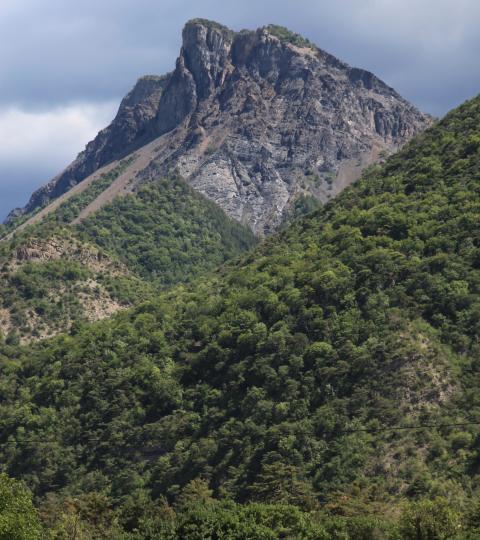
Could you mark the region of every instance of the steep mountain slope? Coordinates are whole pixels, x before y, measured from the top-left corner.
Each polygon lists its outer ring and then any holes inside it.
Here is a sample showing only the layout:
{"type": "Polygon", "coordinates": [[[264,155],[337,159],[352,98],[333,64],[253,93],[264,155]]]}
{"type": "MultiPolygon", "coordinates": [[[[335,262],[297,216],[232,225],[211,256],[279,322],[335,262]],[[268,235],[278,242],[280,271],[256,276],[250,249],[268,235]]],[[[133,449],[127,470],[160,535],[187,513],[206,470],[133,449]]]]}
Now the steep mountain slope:
{"type": "Polygon", "coordinates": [[[6,338],[7,343],[43,338],[68,330],[74,321],[98,320],[109,316],[120,309],[131,305],[134,298],[139,301],[153,296],[153,289],[137,277],[123,264],[90,242],[82,241],[66,228],[57,227],[46,234],[45,228],[34,231],[12,242],[0,245],[0,339],[6,338]]]}
{"type": "MultiPolygon", "coordinates": [[[[231,497],[239,501],[287,502],[314,509],[320,502],[334,513],[393,513],[402,498],[447,496],[453,504],[464,504],[479,488],[480,385],[479,343],[480,327],[480,97],[461,106],[380,166],[370,169],[363,179],[322,209],[270,239],[238,263],[188,287],[175,288],[135,310],[29,349],[2,347],[1,460],[9,474],[26,479],[38,495],[61,490],[63,494],[104,493],[118,504],[164,496],[181,506],[187,497],[231,497]]],[[[134,528],[130,505],[125,518],[126,527],[134,528]]]]}
{"type": "Polygon", "coordinates": [[[37,339],[68,330],[74,322],[102,319],[121,309],[152,297],[159,288],[188,280],[194,276],[210,271],[254,244],[255,240],[251,232],[226,216],[220,208],[197,193],[176,177],[154,181],[136,191],[106,205],[76,226],[77,218],[104,192],[121,180],[130,163],[126,161],[91,183],[80,193],[76,192],[66,201],[56,199],[53,213],[43,216],[44,221],[18,230],[0,244],[0,333],[9,341],[37,339]]]}
{"type": "Polygon", "coordinates": [[[96,202],[95,209],[122,193],[123,188],[133,189],[144,181],[176,170],[197,190],[219,205],[228,215],[252,228],[257,235],[276,230],[296,200],[303,195],[309,195],[323,202],[334,196],[359,176],[361,169],[382,155],[397,149],[432,122],[371,73],[349,66],[297,35],[273,25],[253,31],[234,32],[216,23],[203,20],[193,20],[186,24],[183,33],[183,45],[174,71],[162,77],[143,77],[124,99],[112,124],[101,132],[66,170],[34,194],[23,212],[28,214],[61,196],[103,167],[137,151],[137,161],[125,177],[121,189],[112,191],[96,202]]]}

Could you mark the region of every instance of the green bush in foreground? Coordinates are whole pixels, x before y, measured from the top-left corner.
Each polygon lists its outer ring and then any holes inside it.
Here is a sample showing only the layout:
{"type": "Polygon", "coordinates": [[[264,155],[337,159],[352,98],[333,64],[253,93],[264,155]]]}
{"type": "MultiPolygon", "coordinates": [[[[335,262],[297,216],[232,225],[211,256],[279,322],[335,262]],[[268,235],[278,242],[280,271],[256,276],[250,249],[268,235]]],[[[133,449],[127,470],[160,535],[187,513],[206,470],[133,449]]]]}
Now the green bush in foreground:
{"type": "Polygon", "coordinates": [[[20,482],[2,473],[0,476],[0,540],[36,540],[42,538],[42,529],[37,512],[32,503],[32,496],[28,489],[20,482]]]}
{"type": "Polygon", "coordinates": [[[181,507],[168,505],[165,499],[152,500],[143,492],[136,492],[126,504],[116,510],[110,507],[106,498],[98,494],[93,494],[76,499],[57,500],[43,506],[43,515],[49,538],[57,540],[77,539],[86,540],[102,539],[109,540],[276,540],[284,539],[303,540],[472,540],[479,537],[480,532],[473,524],[467,511],[460,511],[452,506],[444,499],[423,499],[405,504],[397,517],[367,515],[359,516],[345,516],[332,514],[326,510],[306,511],[293,505],[254,503],[238,504],[231,501],[221,501],[190,498],[186,504],[185,498],[181,507]]]}

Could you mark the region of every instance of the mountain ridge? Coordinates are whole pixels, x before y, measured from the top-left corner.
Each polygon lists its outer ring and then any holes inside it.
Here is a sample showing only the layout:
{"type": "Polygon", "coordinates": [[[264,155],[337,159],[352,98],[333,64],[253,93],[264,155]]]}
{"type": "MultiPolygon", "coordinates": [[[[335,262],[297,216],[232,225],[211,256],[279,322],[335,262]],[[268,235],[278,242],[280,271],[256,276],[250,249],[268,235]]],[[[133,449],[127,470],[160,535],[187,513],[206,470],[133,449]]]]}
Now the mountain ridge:
{"type": "MultiPolygon", "coordinates": [[[[155,176],[178,170],[190,185],[215,202],[231,217],[251,227],[256,234],[267,234],[278,228],[298,197],[306,194],[325,202],[358,177],[361,169],[385,152],[389,153],[404,144],[411,136],[431,123],[431,118],[420,113],[393,90],[370,72],[351,67],[288,30],[272,25],[253,31],[234,32],[217,23],[198,19],[187,22],[183,30],[183,44],[174,70],[165,76],[143,76],[123,100],[114,121],[96,137],[67,169],[34,193],[22,213],[31,212],[66,192],[98,169],[156,140],[159,145],[149,164],[130,176],[132,189],[155,176]]],[[[17,210],[9,219],[19,215],[17,210]]]]}
{"type": "Polygon", "coordinates": [[[159,178],[139,187],[134,193],[125,191],[122,185],[125,174],[136,161],[128,158],[112,168],[105,167],[92,182],[79,184],[69,192],[70,197],[55,199],[48,214],[41,211],[0,241],[0,340],[28,342],[65,332],[83,322],[99,320],[151,297],[166,286],[187,281],[195,275],[209,272],[254,244],[256,240],[250,230],[230,218],[216,205],[191,188],[178,177],[159,178]],[[122,190],[122,195],[85,217],[86,212],[111,190],[122,190]]]}
{"type": "MultiPolygon", "coordinates": [[[[218,527],[212,516],[219,508],[248,508],[252,505],[293,505],[321,528],[308,534],[292,533],[292,538],[378,538],[385,540],[418,538],[418,526],[437,531],[430,538],[475,538],[478,534],[480,470],[479,326],[480,322],[480,96],[457,108],[380,165],[373,166],[339,197],[259,244],[255,249],[212,274],[162,292],[153,299],[98,323],[77,326],[68,334],[25,347],[0,342],[0,368],[5,397],[1,402],[0,454],[7,474],[25,481],[41,501],[68,504],[71,498],[98,501],[99,492],[107,500],[105,513],[116,512],[125,531],[135,538],[152,538],[144,520],[162,532],[175,514],[179,520],[170,538],[195,538],[233,531],[245,538],[226,513],[218,527]],[[350,523],[349,534],[337,528],[338,521],[350,523]],[[413,513],[404,518],[406,500],[413,513]]],[[[256,538],[282,538],[284,531],[256,538]]],[[[127,196],[115,204],[131,201],[127,196]]]]}

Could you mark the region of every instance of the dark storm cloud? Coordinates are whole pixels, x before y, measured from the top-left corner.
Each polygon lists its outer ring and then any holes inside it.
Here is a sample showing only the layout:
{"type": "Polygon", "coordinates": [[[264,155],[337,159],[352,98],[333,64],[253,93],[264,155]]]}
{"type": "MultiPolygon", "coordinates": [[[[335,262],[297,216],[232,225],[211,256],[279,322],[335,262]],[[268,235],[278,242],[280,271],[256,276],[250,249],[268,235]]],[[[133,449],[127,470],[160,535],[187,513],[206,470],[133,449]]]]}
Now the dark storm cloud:
{"type": "Polygon", "coordinates": [[[23,204],[32,190],[47,180],[74,157],[87,141],[114,113],[115,106],[139,76],[149,73],[161,74],[172,69],[180,46],[182,27],[186,20],[195,17],[213,18],[235,29],[254,28],[270,23],[280,24],[304,35],[321,47],[353,65],[365,68],[375,73],[421,109],[438,116],[480,91],[480,72],[478,58],[480,51],[480,1],[470,0],[242,0],[81,0],[0,0],[0,142],[8,141],[8,155],[0,148],[0,219],[15,198],[15,204],[23,204]],[[25,114],[37,127],[36,136],[25,137],[25,114]],[[18,190],[9,179],[15,177],[18,190]],[[12,199],[6,195],[9,189],[14,195],[12,199]]]}
{"type": "Polygon", "coordinates": [[[51,168],[21,166],[23,167],[3,165],[0,164],[0,191],[1,195],[0,202],[0,223],[9,211],[25,203],[29,193],[37,186],[45,181],[51,173],[51,168]]]}
{"type": "Polygon", "coordinates": [[[227,0],[81,0],[2,0],[0,7],[0,104],[16,103],[24,107],[46,107],[66,101],[109,100],[125,93],[137,77],[145,73],[161,73],[172,69],[180,43],[180,30],[187,19],[198,16],[216,19],[236,29],[244,27],[252,28],[272,22],[283,24],[309,37],[319,45],[347,61],[373,71],[424,109],[438,115],[478,91],[480,80],[477,57],[480,50],[480,3],[476,0],[262,0],[231,1],[227,0]]]}

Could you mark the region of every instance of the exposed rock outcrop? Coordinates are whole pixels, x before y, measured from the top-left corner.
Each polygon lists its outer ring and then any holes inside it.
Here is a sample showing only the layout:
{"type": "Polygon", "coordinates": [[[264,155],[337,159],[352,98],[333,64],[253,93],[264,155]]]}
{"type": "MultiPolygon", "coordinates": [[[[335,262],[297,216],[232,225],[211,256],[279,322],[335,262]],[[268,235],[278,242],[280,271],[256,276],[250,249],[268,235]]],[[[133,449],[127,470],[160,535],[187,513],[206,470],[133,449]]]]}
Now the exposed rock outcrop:
{"type": "MultiPolygon", "coordinates": [[[[32,211],[61,195],[106,164],[129,154],[152,139],[153,127],[159,104],[165,86],[169,79],[169,75],[161,77],[155,76],[145,76],[138,80],[135,86],[125,97],[121,103],[116,117],[108,127],[99,132],[95,139],[88,143],[84,151],[61,173],[33,194],[23,213],[32,211]]],[[[15,209],[9,217],[14,218],[19,216],[19,210],[15,209]]]]}
{"type": "Polygon", "coordinates": [[[297,35],[274,26],[236,33],[211,21],[195,20],[187,23],[183,31],[183,45],[174,71],[165,77],[144,77],[124,99],[112,124],[101,132],[66,170],[33,195],[24,211],[29,212],[62,194],[106,163],[124,156],[153,140],[157,141],[150,163],[136,173],[136,182],[146,181],[175,169],[196,189],[214,201],[232,217],[249,225],[258,234],[267,234],[279,226],[293,203],[301,195],[309,194],[324,203],[358,177],[362,168],[377,158],[381,152],[391,153],[432,122],[430,118],[420,112],[374,75],[366,71],[351,67],[297,35]]]}

